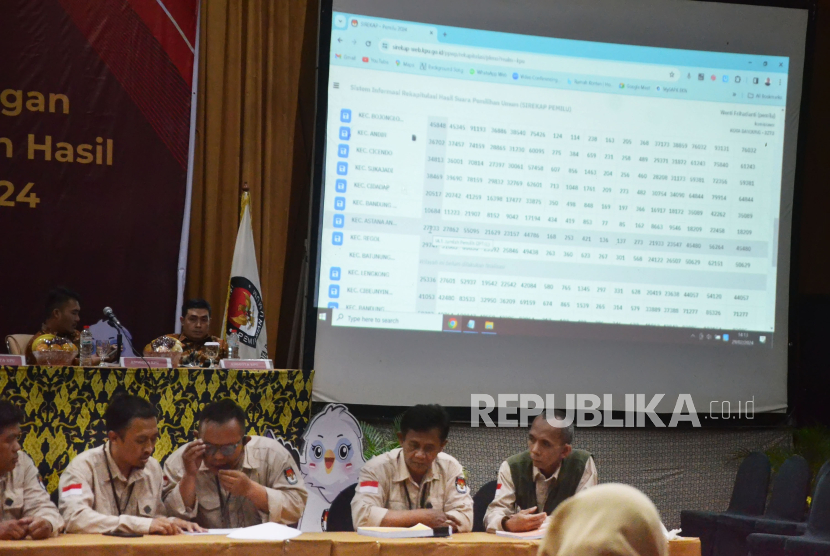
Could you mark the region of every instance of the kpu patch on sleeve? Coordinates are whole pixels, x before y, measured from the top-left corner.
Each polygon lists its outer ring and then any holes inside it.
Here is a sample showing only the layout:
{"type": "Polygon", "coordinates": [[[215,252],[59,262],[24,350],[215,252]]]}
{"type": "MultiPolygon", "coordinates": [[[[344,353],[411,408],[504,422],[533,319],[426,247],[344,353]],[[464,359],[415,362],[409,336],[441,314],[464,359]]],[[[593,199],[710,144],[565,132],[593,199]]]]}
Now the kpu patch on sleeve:
{"type": "Polygon", "coordinates": [[[285,469],[284,474],[287,481],[290,485],[294,485],[297,484],[298,480],[294,471],[291,467],[285,469]]]}
{"type": "Polygon", "coordinates": [[[456,479],[456,488],[457,492],[464,494],[468,492],[468,489],[466,483],[466,479],[462,476],[458,476],[456,479]]]}

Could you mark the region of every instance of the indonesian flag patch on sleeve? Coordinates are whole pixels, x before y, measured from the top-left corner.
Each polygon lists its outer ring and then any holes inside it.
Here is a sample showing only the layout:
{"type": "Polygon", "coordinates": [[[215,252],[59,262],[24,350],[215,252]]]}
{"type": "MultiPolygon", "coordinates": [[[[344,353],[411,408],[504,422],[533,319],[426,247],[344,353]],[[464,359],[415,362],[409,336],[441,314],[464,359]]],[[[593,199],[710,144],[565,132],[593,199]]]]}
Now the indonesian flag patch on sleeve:
{"type": "Polygon", "coordinates": [[[497,483],[496,491],[497,495],[502,488],[502,483],[497,483]]]}
{"type": "Polygon", "coordinates": [[[82,484],[77,483],[68,485],[62,488],[60,496],[64,498],[69,497],[82,495],[82,484]]]}
{"type": "Polygon", "coordinates": [[[462,476],[458,476],[456,479],[456,488],[457,492],[462,493],[462,494],[467,493],[468,489],[467,490],[466,479],[462,476]]]}
{"type": "Polygon", "coordinates": [[[379,485],[378,481],[363,481],[359,483],[358,492],[363,493],[370,493],[375,494],[379,492],[379,485]]]}

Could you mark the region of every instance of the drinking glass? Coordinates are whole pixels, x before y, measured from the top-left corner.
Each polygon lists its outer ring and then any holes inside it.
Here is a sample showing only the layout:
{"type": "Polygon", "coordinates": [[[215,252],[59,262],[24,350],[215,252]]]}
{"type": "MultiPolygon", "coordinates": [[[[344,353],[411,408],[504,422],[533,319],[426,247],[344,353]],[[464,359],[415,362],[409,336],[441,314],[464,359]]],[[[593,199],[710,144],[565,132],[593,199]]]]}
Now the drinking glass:
{"type": "Polygon", "coordinates": [[[106,339],[96,341],[96,352],[100,359],[99,366],[103,367],[106,366],[105,359],[109,353],[110,345],[110,340],[106,339]]]}
{"type": "Polygon", "coordinates": [[[219,353],[219,344],[216,342],[208,342],[204,344],[204,349],[205,355],[209,358],[210,364],[210,368],[215,368],[214,360],[218,357],[219,353]]]}

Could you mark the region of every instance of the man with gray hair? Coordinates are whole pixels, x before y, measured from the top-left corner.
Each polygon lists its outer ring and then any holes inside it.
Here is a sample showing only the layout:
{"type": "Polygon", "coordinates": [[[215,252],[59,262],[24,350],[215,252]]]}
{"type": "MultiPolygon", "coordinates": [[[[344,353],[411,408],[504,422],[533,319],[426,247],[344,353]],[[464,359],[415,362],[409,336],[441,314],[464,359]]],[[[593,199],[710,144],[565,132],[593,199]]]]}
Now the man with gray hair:
{"type": "Polygon", "coordinates": [[[573,436],[573,424],[565,425],[564,413],[557,411],[550,414],[550,422],[544,412],[534,419],[528,435],[528,450],[512,456],[502,463],[499,470],[495,498],[488,507],[484,519],[485,528],[489,533],[501,530],[514,532],[533,531],[543,527],[548,517],[559,504],[583,489],[596,485],[598,481],[597,471],[591,454],[586,451],[572,448],[573,436]]]}

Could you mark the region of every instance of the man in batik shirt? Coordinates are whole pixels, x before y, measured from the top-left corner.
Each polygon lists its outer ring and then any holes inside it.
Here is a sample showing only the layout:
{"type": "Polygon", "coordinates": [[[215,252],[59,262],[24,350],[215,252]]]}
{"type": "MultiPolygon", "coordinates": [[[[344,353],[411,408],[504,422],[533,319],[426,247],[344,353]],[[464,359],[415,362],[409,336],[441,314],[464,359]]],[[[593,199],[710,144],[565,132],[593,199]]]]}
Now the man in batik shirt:
{"type": "MultiPolygon", "coordinates": [[[[228,348],[226,342],[218,337],[210,335],[211,309],[210,304],[203,299],[190,299],[183,304],[180,320],[182,328],[182,334],[167,334],[166,337],[181,342],[183,354],[180,363],[184,365],[194,363],[199,366],[206,366],[210,361],[205,352],[205,344],[209,342],[215,342],[219,344],[218,354],[214,362],[228,357],[228,348]]],[[[159,338],[146,346],[144,351],[153,351],[153,345],[159,338]]]]}

